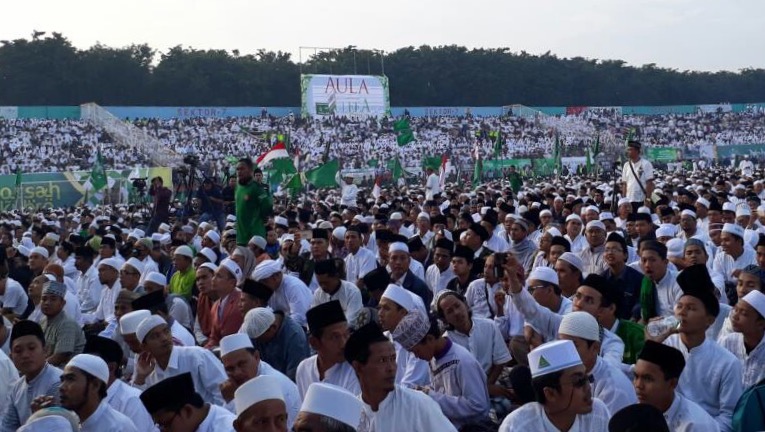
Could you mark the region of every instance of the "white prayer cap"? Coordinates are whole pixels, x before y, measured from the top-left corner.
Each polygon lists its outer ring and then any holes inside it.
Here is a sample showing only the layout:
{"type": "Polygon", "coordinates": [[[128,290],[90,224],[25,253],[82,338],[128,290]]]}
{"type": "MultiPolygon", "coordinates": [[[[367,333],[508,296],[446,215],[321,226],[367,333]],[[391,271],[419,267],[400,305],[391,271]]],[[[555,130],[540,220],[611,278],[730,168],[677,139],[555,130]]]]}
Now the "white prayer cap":
{"type": "Polygon", "coordinates": [[[344,240],[346,229],[344,226],[337,226],[332,232],[333,237],[337,240],[344,240]]]}
{"type": "Polygon", "coordinates": [[[562,236],[562,233],[555,227],[551,227],[545,232],[548,234],[552,236],[552,237],[561,236],[562,236]]]}
{"type": "Polygon", "coordinates": [[[762,317],[765,317],[765,294],[757,290],[753,290],[741,299],[754,308],[762,317]]]}
{"type": "Polygon", "coordinates": [[[695,212],[689,209],[686,209],[681,212],[681,217],[683,216],[687,216],[691,217],[695,219],[697,218],[697,216],[695,212]]]}
{"type": "Polygon", "coordinates": [[[261,281],[272,276],[277,273],[281,272],[281,267],[277,261],[271,260],[265,260],[256,266],[252,274],[252,278],[256,281],[260,282],[261,281]]]}
{"type": "Polygon", "coordinates": [[[215,231],[207,231],[205,235],[206,238],[210,239],[213,243],[218,244],[220,243],[220,234],[215,231]]]}
{"type": "Polygon", "coordinates": [[[705,207],[705,208],[709,208],[711,203],[706,199],[703,197],[699,197],[696,201],[696,203],[701,205],[705,207]]]}
{"type": "Polygon", "coordinates": [[[146,336],[150,331],[159,326],[167,323],[163,318],[158,315],[151,315],[143,320],[138,326],[135,333],[137,338],[140,343],[143,343],[146,336]]]}
{"type": "Polygon", "coordinates": [[[641,207],[639,207],[637,213],[651,214],[651,211],[649,207],[643,206],[641,207]]]}
{"type": "Polygon", "coordinates": [[[591,205],[585,208],[587,209],[585,210],[589,211],[593,211],[599,214],[600,213],[600,209],[596,206],[595,205],[591,205]]]}
{"type": "Polygon", "coordinates": [[[606,230],[605,226],[602,221],[597,220],[593,220],[589,222],[588,222],[586,226],[586,230],[597,229],[604,231],[606,230]]]}
{"type": "Polygon", "coordinates": [[[480,214],[478,213],[476,213],[471,215],[472,218],[475,223],[479,223],[481,220],[482,219],[480,214]]]}
{"type": "Polygon", "coordinates": [[[48,250],[43,247],[38,246],[31,249],[30,254],[37,254],[41,256],[46,259],[50,258],[49,257],[49,253],[48,250]]]}
{"type": "Polygon", "coordinates": [[[205,257],[208,261],[209,262],[215,263],[217,260],[217,254],[211,249],[207,247],[203,247],[197,254],[197,256],[201,255],[205,257]]]}
{"type": "Polygon", "coordinates": [[[541,266],[533,269],[526,280],[535,280],[547,282],[555,285],[559,285],[559,279],[557,273],[554,269],[545,266],[541,266]]]}
{"type": "Polygon", "coordinates": [[[726,211],[735,212],[736,210],[736,205],[730,202],[725,202],[722,207],[722,211],[726,211]]]}
{"type": "Polygon", "coordinates": [[[195,228],[190,225],[185,225],[181,227],[181,231],[185,232],[183,233],[191,234],[195,232],[195,228]]]}
{"type": "Polygon", "coordinates": [[[300,409],[301,411],[320,415],[334,419],[349,426],[355,430],[359,425],[361,419],[362,409],[362,404],[359,398],[341,387],[330,384],[315,382],[309,386],[300,409]]]}
{"type": "Polygon", "coordinates": [[[422,218],[427,220],[430,221],[430,216],[428,213],[424,212],[420,212],[417,217],[417,219],[418,219],[422,218]]]}
{"type": "Polygon", "coordinates": [[[726,223],[725,223],[722,228],[722,232],[732,234],[737,236],[743,239],[744,237],[744,229],[740,226],[736,224],[726,223]]]}
{"type": "Polygon", "coordinates": [[[199,228],[204,230],[208,228],[213,226],[207,222],[202,222],[201,224],[200,222],[199,228]]]}
{"type": "Polygon", "coordinates": [[[280,225],[286,227],[288,226],[288,221],[285,217],[281,216],[276,216],[274,219],[275,226],[276,225],[280,225]]]}
{"type": "Polygon", "coordinates": [[[584,273],[584,266],[583,262],[579,256],[573,253],[569,252],[564,252],[558,259],[566,262],[573,266],[581,272],[579,273],[584,273]]]}
{"type": "Polygon", "coordinates": [[[244,333],[235,333],[225,337],[220,340],[220,354],[221,358],[234,351],[240,350],[241,349],[254,348],[254,347],[248,335],[244,333]]]}
{"type": "Polygon", "coordinates": [[[676,229],[675,225],[671,224],[661,224],[657,230],[656,230],[655,234],[657,238],[666,237],[674,237],[676,234],[676,229]]]}
{"type": "Polygon", "coordinates": [[[186,256],[187,257],[193,259],[194,255],[193,251],[189,246],[183,245],[178,247],[174,250],[174,255],[186,256]]]}
{"type": "Polygon", "coordinates": [[[533,378],[564,370],[571,367],[582,365],[582,362],[576,350],[574,343],[568,340],[559,340],[542,344],[528,354],[529,364],[533,378]]]}
{"type": "Polygon", "coordinates": [[[568,222],[572,220],[576,220],[577,221],[582,222],[582,221],[581,217],[575,214],[571,214],[566,218],[566,222],[568,222]]]}
{"type": "Polygon", "coordinates": [[[736,213],[736,217],[747,216],[751,216],[751,212],[749,207],[745,205],[741,205],[737,207],[736,213]]]}
{"type": "Polygon", "coordinates": [[[69,367],[74,367],[95,377],[102,381],[106,385],[109,380],[109,370],[105,361],[100,357],[90,354],[78,354],[69,361],[66,366],[69,367]]]}
{"type": "Polygon", "coordinates": [[[135,237],[136,239],[140,239],[145,237],[145,233],[143,230],[139,229],[134,229],[129,236],[130,237],[135,237]]]}
{"type": "Polygon", "coordinates": [[[217,271],[218,266],[213,263],[207,262],[209,263],[204,263],[198,267],[200,268],[204,268],[208,269],[214,273],[216,271],[217,271]]]}
{"type": "Polygon", "coordinates": [[[227,214],[226,221],[229,222],[236,222],[236,216],[231,214],[229,214],[228,216],[227,214]]]}
{"type": "Polygon", "coordinates": [[[395,284],[389,284],[385,291],[384,291],[381,298],[386,298],[392,301],[397,304],[401,307],[408,311],[414,310],[415,306],[412,298],[407,290],[400,286],[395,284]]]}
{"type": "Polygon", "coordinates": [[[392,213],[389,219],[392,221],[395,220],[402,220],[402,214],[399,212],[396,212],[392,213]]]}
{"type": "Polygon", "coordinates": [[[17,432],[48,432],[53,431],[60,432],[79,431],[78,423],[80,419],[72,412],[59,407],[54,408],[45,408],[32,415],[26,423],[17,430],[17,432]],[[77,423],[72,423],[75,418],[77,423]],[[52,411],[46,414],[45,411],[52,411]]]}
{"type": "Polygon", "coordinates": [[[280,239],[280,245],[282,245],[286,242],[289,241],[293,241],[293,243],[295,239],[293,234],[284,234],[280,239]]]}
{"type": "Polygon", "coordinates": [[[241,269],[237,263],[231,259],[227,258],[220,262],[219,269],[224,268],[232,275],[236,278],[237,284],[241,282],[243,278],[243,274],[241,269]]]}
{"type": "Polygon", "coordinates": [[[170,230],[170,225],[166,223],[161,223],[158,228],[158,231],[161,233],[165,232],[170,230]]]}
{"type": "Polygon", "coordinates": [[[151,316],[151,312],[147,310],[137,310],[125,314],[119,319],[120,333],[123,335],[133,334],[137,332],[136,331],[140,323],[145,319],[151,316]]]}
{"type": "Polygon", "coordinates": [[[142,262],[136,258],[135,257],[131,257],[124,263],[122,267],[123,269],[127,266],[133,267],[138,273],[142,273],[144,268],[144,266],[142,262]]]}
{"type": "Polygon", "coordinates": [[[600,341],[600,327],[594,316],[587,312],[581,311],[575,311],[564,315],[560,323],[558,331],[559,334],[577,337],[590,341],[600,341]]]}
{"type": "Polygon", "coordinates": [[[258,307],[260,308],[255,308],[248,311],[245,316],[240,331],[247,334],[250,339],[256,339],[262,335],[275,321],[275,316],[273,312],[270,308],[258,307]]]}
{"type": "Polygon", "coordinates": [[[119,271],[121,264],[116,258],[108,258],[100,261],[98,265],[99,267],[103,266],[107,266],[112,268],[117,271],[119,271]]]}
{"type": "Polygon", "coordinates": [[[163,287],[167,284],[167,280],[166,276],[158,272],[151,272],[145,277],[144,281],[147,282],[151,282],[163,287]]]}
{"type": "Polygon", "coordinates": [[[278,379],[272,376],[266,375],[260,375],[242,384],[234,393],[234,402],[236,413],[238,416],[252,406],[260,402],[268,400],[279,400],[284,402],[284,396],[278,379]]]}
{"type": "Polygon", "coordinates": [[[682,239],[677,238],[673,238],[666,243],[667,251],[667,258],[682,258],[684,255],[684,243],[682,239]]]}
{"type": "Polygon", "coordinates": [[[540,217],[545,216],[552,216],[552,212],[550,210],[544,209],[546,210],[542,210],[539,214],[540,217]]]}
{"type": "Polygon", "coordinates": [[[613,214],[609,212],[604,212],[600,214],[599,219],[601,221],[609,220],[613,220],[614,218],[613,214]]]}
{"type": "Polygon", "coordinates": [[[627,204],[631,204],[630,200],[627,198],[622,198],[618,200],[618,206],[621,206],[627,204]]]}
{"type": "Polygon", "coordinates": [[[161,245],[167,245],[171,243],[171,238],[170,234],[169,234],[165,233],[167,234],[163,234],[159,242],[160,242],[161,245]]]}
{"type": "Polygon", "coordinates": [[[404,252],[408,254],[409,253],[409,249],[406,243],[400,242],[394,242],[389,245],[389,253],[398,252],[404,252]]]}

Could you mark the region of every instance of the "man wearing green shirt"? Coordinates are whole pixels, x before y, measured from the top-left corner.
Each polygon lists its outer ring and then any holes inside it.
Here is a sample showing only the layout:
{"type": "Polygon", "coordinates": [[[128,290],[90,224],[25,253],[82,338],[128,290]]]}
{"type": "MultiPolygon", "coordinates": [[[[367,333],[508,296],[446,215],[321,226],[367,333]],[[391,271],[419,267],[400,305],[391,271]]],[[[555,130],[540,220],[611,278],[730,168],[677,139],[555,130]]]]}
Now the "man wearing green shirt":
{"type": "Polygon", "coordinates": [[[509,172],[507,176],[509,181],[510,181],[511,187],[514,193],[518,193],[522,187],[523,183],[522,177],[520,173],[516,171],[515,165],[510,165],[509,172]]]}
{"type": "Polygon", "coordinates": [[[235,192],[237,244],[246,246],[249,240],[256,235],[266,238],[265,217],[272,210],[273,202],[269,194],[253,177],[253,161],[249,158],[241,158],[237,165],[237,175],[238,183],[235,192]]]}
{"type": "Polygon", "coordinates": [[[191,301],[193,287],[195,283],[195,270],[192,265],[192,261],[194,257],[193,250],[188,246],[183,245],[176,248],[173,254],[173,264],[176,270],[172,276],[169,285],[169,293],[182,296],[187,300],[191,301]]]}

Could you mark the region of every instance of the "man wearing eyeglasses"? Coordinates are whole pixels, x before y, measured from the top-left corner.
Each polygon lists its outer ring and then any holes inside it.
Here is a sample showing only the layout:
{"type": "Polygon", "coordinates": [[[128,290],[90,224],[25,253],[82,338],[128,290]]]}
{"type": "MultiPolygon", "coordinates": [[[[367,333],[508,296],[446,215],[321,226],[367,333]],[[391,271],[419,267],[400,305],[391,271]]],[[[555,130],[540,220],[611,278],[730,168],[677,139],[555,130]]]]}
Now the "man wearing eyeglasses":
{"type": "Polygon", "coordinates": [[[593,378],[588,374],[573,342],[569,340],[560,340],[544,344],[529,353],[529,360],[532,378],[532,384],[537,401],[525,404],[506,417],[499,428],[499,432],[522,431],[558,431],[579,430],[591,432],[608,432],[609,411],[603,402],[593,397],[591,386],[593,378]]]}

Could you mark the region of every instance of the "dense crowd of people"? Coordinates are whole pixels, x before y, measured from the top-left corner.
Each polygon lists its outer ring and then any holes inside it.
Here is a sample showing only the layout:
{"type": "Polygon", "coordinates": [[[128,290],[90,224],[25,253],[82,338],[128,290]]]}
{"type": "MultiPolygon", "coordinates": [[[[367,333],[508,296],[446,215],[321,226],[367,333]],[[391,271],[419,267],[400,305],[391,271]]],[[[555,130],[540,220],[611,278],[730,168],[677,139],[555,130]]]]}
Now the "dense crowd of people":
{"type": "MultiPolygon", "coordinates": [[[[605,184],[585,175],[532,182],[516,175],[479,184],[445,183],[431,169],[419,184],[379,190],[360,186],[342,172],[338,186],[276,200],[249,158],[240,159],[226,194],[205,183],[202,214],[181,218],[168,211],[172,192],[152,178],[152,215],[125,206],[49,209],[30,214],[10,210],[0,214],[0,389],[0,431],[322,431],[335,432],[462,431],[745,431],[765,428],[756,396],[765,393],[765,220],[763,168],[752,163],[672,174],[657,170],[642,156],[645,146],[632,139],[618,183],[605,184]]],[[[138,123],[173,146],[206,133],[198,153],[221,137],[221,152],[235,151],[248,136],[235,128],[257,128],[275,119],[227,120],[200,119],[170,122],[149,121],[138,123]]],[[[332,127],[365,142],[373,139],[352,126],[342,121],[332,127]]],[[[414,120],[420,131],[448,128],[448,120],[414,120]]],[[[301,124],[291,136],[299,144],[317,124],[301,124]]],[[[473,130],[469,125],[453,137],[466,140],[473,130]]]]}
{"type": "MultiPolygon", "coordinates": [[[[667,146],[693,150],[705,145],[765,144],[765,112],[759,108],[742,112],[653,115],[647,116],[622,115],[609,110],[587,111],[576,115],[527,117],[424,117],[410,119],[417,140],[404,147],[398,147],[391,120],[336,118],[309,120],[291,116],[283,117],[268,116],[227,118],[147,119],[125,119],[136,127],[144,130],[168,149],[181,154],[196,153],[211,172],[222,172],[228,163],[226,158],[244,156],[256,157],[269,149],[272,143],[263,138],[268,133],[289,135],[292,154],[299,152],[302,168],[311,168],[321,162],[325,153],[331,158],[342,159],[346,167],[365,168],[370,160],[385,162],[399,157],[407,167],[419,166],[422,159],[449,153],[455,166],[469,166],[475,158],[476,150],[484,158],[539,158],[552,156],[557,136],[565,156],[584,156],[587,146],[593,146],[597,135],[602,137],[601,149],[610,151],[616,145],[622,145],[630,129],[648,146],[667,146]],[[495,157],[494,144],[495,132],[500,132],[505,144],[495,157]]],[[[84,121],[74,120],[0,119],[0,154],[6,162],[0,169],[3,174],[14,173],[18,167],[25,172],[90,170],[95,160],[94,147],[100,146],[107,168],[120,169],[151,165],[151,154],[117,142],[105,131],[84,121]]]]}

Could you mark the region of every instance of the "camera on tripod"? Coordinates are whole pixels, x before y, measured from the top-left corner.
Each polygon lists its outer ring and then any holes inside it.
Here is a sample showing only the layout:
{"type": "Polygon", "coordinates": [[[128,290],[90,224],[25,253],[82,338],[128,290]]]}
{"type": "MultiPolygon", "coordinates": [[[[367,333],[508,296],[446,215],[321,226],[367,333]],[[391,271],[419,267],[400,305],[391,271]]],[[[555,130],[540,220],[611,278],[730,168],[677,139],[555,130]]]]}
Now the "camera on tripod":
{"type": "Polygon", "coordinates": [[[194,167],[198,166],[200,161],[199,156],[195,154],[188,154],[183,157],[183,162],[188,165],[194,167]]]}
{"type": "Polygon", "coordinates": [[[147,185],[147,178],[137,178],[133,179],[129,179],[132,181],[132,186],[141,193],[146,191],[147,185]]]}

